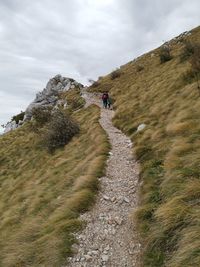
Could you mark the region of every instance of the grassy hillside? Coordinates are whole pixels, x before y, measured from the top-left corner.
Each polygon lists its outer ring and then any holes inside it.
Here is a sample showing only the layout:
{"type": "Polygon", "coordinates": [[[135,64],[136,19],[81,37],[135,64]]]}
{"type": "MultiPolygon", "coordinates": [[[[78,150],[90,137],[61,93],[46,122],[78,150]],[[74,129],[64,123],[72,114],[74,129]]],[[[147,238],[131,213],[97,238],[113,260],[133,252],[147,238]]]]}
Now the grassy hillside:
{"type": "Polygon", "coordinates": [[[156,49],[125,65],[113,73],[98,80],[90,89],[94,91],[100,91],[109,90],[115,102],[114,107],[116,111],[113,123],[132,138],[134,144],[134,152],[141,165],[140,175],[142,184],[140,195],[141,202],[136,217],[144,246],[143,265],[147,267],[189,267],[200,266],[200,205],[200,125],[199,121],[200,115],[200,99],[197,84],[191,74],[189,59],[183,59],[185,41],[200,43],[200,28],[195,28],[190,36],[182,37],[177,41],[170,41],[172,59],[161,64],[160,57],[161,48],[156,49]],[[143,131],[137,132],[137,126],[144,122],[146,127],[143,131]]]}
{"type": "Polygon", "coordinates": [[[61,266],[62,262],[66,260],[67,256],[71,254],[71,246],[74,241],[72,232],[79,230],[83,226],[78,219],[79,214],[87,210],[94,200],[96,191],[98,188],[98,181],[97,177],[101,176],[104,168],[109,146],[107,142],[107,137],[98,122],[100,112],[98,106],[91,106],[88,108],[77,111],[74,117],[79,124],[81,129],[80,133],[72,139],[72,141],[62,149],[58,149],[54,154],[50,154],[44,149],[39,146],[38,136],[30,130],[30,123],[1,137],[0,138],[0,212],[1,216],[0,225],[0,266],[5,267],[14,267],[41,266],[52,267],[61,266]]]}

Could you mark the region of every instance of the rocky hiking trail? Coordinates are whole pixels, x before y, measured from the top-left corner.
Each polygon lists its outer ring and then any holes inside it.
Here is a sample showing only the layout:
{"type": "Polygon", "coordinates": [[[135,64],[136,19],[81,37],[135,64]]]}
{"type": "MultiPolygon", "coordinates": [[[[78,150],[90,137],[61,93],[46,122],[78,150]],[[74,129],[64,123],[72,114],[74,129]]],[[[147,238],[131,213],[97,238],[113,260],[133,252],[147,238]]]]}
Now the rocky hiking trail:
{"type": "Polygon", "coordinates": [[[100,178],[101,187],[95,204],[91,210],[80,216],[82,220],[86,221],[86,228],[80,233],[74,234],[79,242],[74,247],[76,252],[74,256],[70,258],[67,266],[74,267],[139,267],[140,245],[138,236],[133,221],[130,216],[134,211],[138,204],[139,170],[138,164],[132,154],[132,143],[128,137],[112,125],[112,118],[114,114],[113,110],[102,109],[100,97],[85,92],[83,96],[86,100],[86,106],[92,104],[96,104],[101,107],[101,116],[100,123],[107,133],[112,147],[109,158],[107,162],[106,176],[100,178]]]}

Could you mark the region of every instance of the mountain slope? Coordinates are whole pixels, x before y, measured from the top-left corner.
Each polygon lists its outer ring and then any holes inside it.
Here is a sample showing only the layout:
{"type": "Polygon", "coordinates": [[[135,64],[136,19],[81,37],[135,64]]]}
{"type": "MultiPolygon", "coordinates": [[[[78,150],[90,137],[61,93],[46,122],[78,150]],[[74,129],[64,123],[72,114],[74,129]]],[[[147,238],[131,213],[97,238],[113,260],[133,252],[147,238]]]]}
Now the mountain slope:
{"type": "Polygon", "coordinates": [[[200,186],[199,178],[200,174],[199,164],[200,156],[200,126],[199,122],[200,114],[200,99],[196,81],[191,75],[189,59],[183,59],[185,43],[189,41],[193,43],[200,43],[200,28],[198,27],[188,34],[182,35],[165,45],[171,49],[172,59],[161,64],[160,55],[163,47],[156,49],[121,67],[116,71],[98,80],[89,90],[101,92],[108,90],[113,98],[116,111],[113,123],[124,132],[129,135],[134,143],[134,152],[141,165],[141,180],[142,184],[140,196],[141,200],[140,206],[136,217],[145,248],[142,259],[144,266],[149,267],[163,266],[172,267],[185,267],[200,266],[200,245],[199,230],[200,212],[199,208],[200,186]],[[137,127],[141,124],[147,125],[143,131],[137,131],[137,127]]]}
{"type": "Polygon", "coordinates": [[[0,211],[1,215],[0,228],[0,247],[1,251],[0,260],[0,266],[6,267],[21,266],[46,266],[51,267],[60,266],[67,256],[71,254],[71,245],[75,241],[71,233],[78,230],[83,226],[78,219],[78,215],[87,209],[94,201],[98,183],[97,177],[101,176],[104,168],[109,146],[107,140],[105,133],[98,123],[100,113],[99,108],[94,105],[76,112],[73,116],[79,124],[81,129],[80,133],[72,139],[73,140],[62,149],[57,149],[54,154],[50,154],[44,149],[39,146],[39,139],[38,135],[31,131],[31,123],[27,123],[18,129],[4,135],[0,139],[0,211]]]}

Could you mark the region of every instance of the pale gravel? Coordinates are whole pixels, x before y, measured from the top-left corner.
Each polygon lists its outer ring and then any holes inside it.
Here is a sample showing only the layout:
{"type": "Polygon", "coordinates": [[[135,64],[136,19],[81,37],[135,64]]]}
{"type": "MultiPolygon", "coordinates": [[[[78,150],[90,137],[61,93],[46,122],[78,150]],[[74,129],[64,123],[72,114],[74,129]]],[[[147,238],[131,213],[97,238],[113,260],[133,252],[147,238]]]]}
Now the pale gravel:
{"type": "Polygon", "coordinates": [[[139,167],[132,153],[132,145],[131,140],[120,131],[112,125],[112,118],[114,114],[113,110],[103,109],[101,104],[100,97],[84,92],[84,96],[86,100],[86,106],[93,104],[98,104],[101,108],[101,116],[100,123],[107,133],[112,147],[109,158],[107,162],[106,176],[100,179],[101,188],[94,206],[89,212],[81,215],[81,219],[86,221],[86,228],[80,233],[75,234],[79,244],[74,246],[75,253],[73,257],[69,258],[69,262],[67,266],[76,267],[139,267],[141,247],[133,218],[129,215],[133,214],[138,205],[139,171],[139,167]]]}

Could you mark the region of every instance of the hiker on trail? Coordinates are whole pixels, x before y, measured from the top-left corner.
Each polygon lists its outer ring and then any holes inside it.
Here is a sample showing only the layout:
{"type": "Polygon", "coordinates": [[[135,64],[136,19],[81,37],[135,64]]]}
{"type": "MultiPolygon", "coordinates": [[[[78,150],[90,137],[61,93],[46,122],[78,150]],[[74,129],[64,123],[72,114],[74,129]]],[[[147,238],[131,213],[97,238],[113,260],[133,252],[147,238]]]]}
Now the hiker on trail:
{"type": "Polygon", "coordinates": [[[104,92],[102,96],[103,106],[105,108],[107,108],[108,104],[109,96],[107,92],[104,92]]]}
{"type": "Polygon", "coordinates": [[[112,109],[112,105],[111,107],[112,104],[112,101],[110,97],[108,97],[107,104],[108,108],[111,109],[112,109]]]}

